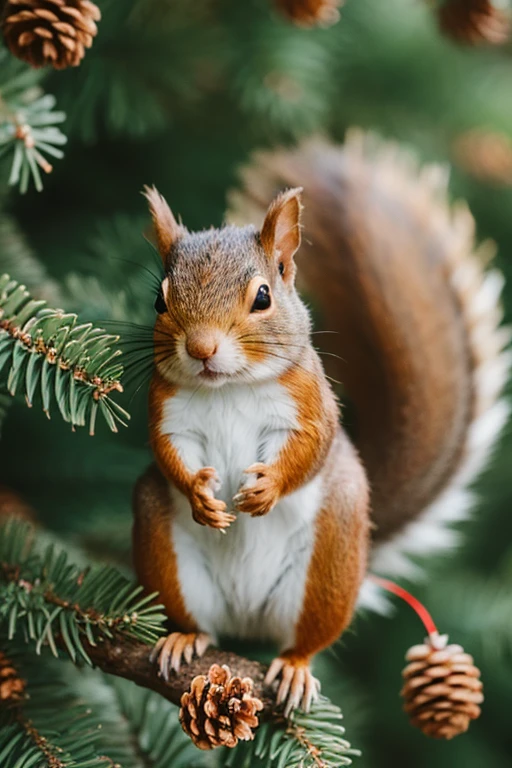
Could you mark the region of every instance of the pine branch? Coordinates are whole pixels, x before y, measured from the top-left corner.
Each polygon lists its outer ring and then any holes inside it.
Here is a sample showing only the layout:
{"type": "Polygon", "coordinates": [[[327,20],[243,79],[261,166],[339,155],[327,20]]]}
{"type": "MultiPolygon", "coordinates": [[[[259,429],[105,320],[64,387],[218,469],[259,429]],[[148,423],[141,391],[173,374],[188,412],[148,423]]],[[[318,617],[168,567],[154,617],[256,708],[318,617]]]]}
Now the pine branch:
{"type": "Polygon", "coordinates": [[[267,667],[259,662],[246,659],[232,652],[211,648],[200,659],[196,659],[182,668],[179,674],[173,674],[168,682],[159,676],[156,664],[151,662],[147,644],[126,637],[112,639],[106,639],[92,647],[84,640],[84,646],[92,663],[106,673],[132,681],[138,685],[156,692],[172,703],[179,705],[183,694],[189,689],[192,678],[198,675],[206,675],[212,664],[228,665],[232,671],[233,675],[252,678],[255,685],[255,695],[263,701],[265,714],[270,716],[275,706],[275,696],[272,690],[263,684],[267,667]]]}
{"type": "Polygon", "coordinates": [[[344,730],[339,723],[342,716],[338,707],[322,697],[309,714],[295,712],[288,722],[276,710],[275,691],[265,685],[264,679],[267,667],[259,662],[246,659],[234,653],[213,648],[209,649],[201,659],[195,659],[184,667],[167,682],[158,675],[156,665],[150,661],[150,655],[146,644],[127,638],[106,639],[92,647],[84,643],[88,655],[93,664],[106,673],[129,680],[144,688],[148,688],[173,703],[179,706],[183,694],[190,689],[191,680],[198,675],[206,675],[213,664],[228,665],[233,674],[242,678],[249,677],[254,681],[254,694],[264,703],[260,719],[266,722],[256,732],[255,741],[248,743],[240,743],[235,750],[227,750],[226,765],[240,767],[261,765],[267,768],[336,768],[353,764],[351,758],[360,754],[343,738],[344,730]]]}
{"type": "Polygon", "coordinates": [[[26,66],[9,62],[9,55],[5,48],[0,48],[0,66],[3,74],[0,84],[0,157],[9,155],[13,157],[8,185],[19,185],[21,193],[26,193],[31,178],[37,190],[41,191],[43,187],[41,171],[48,174],[52,171],[52,166],[46,156],[50,156],[59,159],[63,157],[63,152],[59,147],[65,144],[67,139],[57,126],[65,120],[65,113],[54,110],[56,102],[54,95],[44,94],[37,84],[39,78],[26,66]]]}
{"type": "Polygon", "coordinates": [[[107,641],[87,650],[94,664],[108,674],[118,676],[154,691],[179,706],[183,693],[190,689],[191,680],[198,675],[206,675],[212,664],[228,665],[233,675],[251,678],[254,683],[254,695],[261,699],[264,707],[259,719],[268,721],[259,727],[254,742],[240,743],[235,750],[226,750],[226,766],[240,768],[248,766],[299,768],[336,768],[353,764],[351,758],[359,755],[344,738],[344,730],[339,722],[342,716],[338,707],[322,697],[309,714],[295,712],[288,722],[276,711],[275,692],[263,683],[267,667],[256,661],[251,661],[231,652],[210,648],[201,659],[195,659],[167,682],[158,676],[155,664],[150,661],[148,647],[141,643],[124,639],[120,642],[107,641]]]}
{"type": "Polygon", "coordinates": [[[101,732],[101,725],[79,697],[71,692],[57,665],[39,659],[14,648],[2,638],[0,644],[0,750],[0,763],[3,768],[28,768],[32,766],[51,768],[114,768],[114,763],[109,757],[98,754],[97,746],[101,732]]]}
{"type": "Polygon", "coordinates": [[[43,646],[48,644],[54,655],[58,657],[58,647],[63,648],[74,662],[80,659],[92,665],[90,652],[103,640],[115,642],[133,638],[146,644],[153,644],[159,637],[165,617],[160,611],[160,606],[153,604],[155,595],[141,596],[142,588],[134,585],[113,568],[106,566],[83,570],[69,562],[67,554],[50,544],[39,555],[34,545],[33,529],[28,523],[12,519],[0,527],[0,623],[5,626],[9,641],[22,634],[24,640],[35,644],[36,652],[40,653],[43,646]]]}
{"type": "Polygon", "coordinates": [[[44,410],[49,418],[51,401],[55,398],[62,418],[74,426],[83,426],[88,421],[90,434],[94,434],[97,411],[101,412],[111,430],[116,432],[118,423],[125,424],[130,415],[108,396],[114,391],[123,392],[119,379],[124,369],[117,360],[122,351],[116,347],[118,337],[107,333],[91,324],[79,324],[76,315],[47,307],[44,300],[34,301],[25,287],[4,274],[0,279],[0,371],[9,393],[14,396],[21,388],[30,407],[36,392],[40,391],[44,410]]]}
{"type": "Polygon", "coordinates": [[[154,644],[163,631],[164,616],[160,611],[161,606],[153,605],[154,595],[141,597],[142,588],[132,584],[115,569],[107,566],[92,568],[86,571],[70,563],[67,554],[51,544],[38,553],[32,525],[17,519],[10,519],[0,527],[0,625],[5,626],[9,641],[22,635],[25,641],[35,644],[36,651],[40,654],[43,645],[48,645],[56,657],[63,648],[73,661],[80,660],[98,667],[105,672],[130,680],[159,693],[174,704],[180,704],[181,695],[188,689],[193,675],[206,673],[213,662],[227,664],[244,676],[253,677],[269,710],[274,706],[273,693],[263,686],[265,667],[227,652],[210,649],[201,660],[195,660],[167,683],[158,676],[156,665],[150,661],[148,646],[154,644]]]}
{"type": "Polygon", "coordinates": [[[39,657],[25,645],[16,647],[0,634],[0,756],[2,768],[25,767],[25,763],[15,761],[27,760],[38,754],[37,768],[56,768],[61,765],[76,768],[82,751],[88,768],[177,768],[204,768],[211,763],[209,756],[198,751],[180,727],[177,708],[158,695],[126,681],[109,677],[91,669],[77,669],[63,664],[46,653],[39,657]],[[65,736],[69,736],[69,744],[65,743],[65,736]]]}
{"type": "MultiPolygon", "coordinates": [[[[109,704],[119,710],[125,721],[124,736],[129,741],[131,750],[141,768],[196,768],[212,765],[211,756],[197,750],[190,739],[181,728],[178,717],[178,709],[167,700],[151,691],[139,687],[121,678],[105,677],[112,692],[112,699],[109,704]]],[[[119,760],[125,768],[126,763],[121,756],[119,760]]]]}
{"type": "Polygon", "coordinates": [[[351,765],[353,756],[360,756],[359,751],[352,749],[349,743],[344,738],[345,729],[339,724],[342,717],[341,710],[322,696],[317,703],[313,704],[310,713],[306,714],[297,710],[291,716],[288,722],[281,721],[266,723],[258,729],[254,741],[240,744],[236,751],[230,750],[223,765],[227,768],[270,768],[282,766],[289,768],[338,768],[351,765]]]}
{"type": "Polygon", "coordinates": [[[357,754],[343,738],[343,730],[339,724],[340,710],[323,698],[309,715],[297,713],[287,722],[276,709],[275,691],[264,684],[266,666],[228,651],[209,649],[201,659],[195,659],[167,682],[157,674],[157,666],[150,658],[150,647],[162,632],[164,617],[151,602],[155,596],[140,597],[141,587],[135,588],[113,568],[99,567],[84,571],[69,563],[66,552],[57,553],[53,544],[40,553],[34,545],[31,526],[18,520],[11,520],[0,528],[0,620],[9,640],[17,640],[19,632],[39,652],[47,644],[57,658],[63,649],[74,663],[83,662],[97,667],[105,673],[126,679],[155,692],[178,706],[195,676],[207,674],[212,664],[227,664],[234,675],[251,678],[254,683],[254,693],[263,703],[262,718],[270,721],[274,733],[268,743],[268,728],[250,745],[245,747],[246,753],[265,760],[264,766],[285,765],[289,768],[333,768],[351,764],[350,756],[357,754]]]}

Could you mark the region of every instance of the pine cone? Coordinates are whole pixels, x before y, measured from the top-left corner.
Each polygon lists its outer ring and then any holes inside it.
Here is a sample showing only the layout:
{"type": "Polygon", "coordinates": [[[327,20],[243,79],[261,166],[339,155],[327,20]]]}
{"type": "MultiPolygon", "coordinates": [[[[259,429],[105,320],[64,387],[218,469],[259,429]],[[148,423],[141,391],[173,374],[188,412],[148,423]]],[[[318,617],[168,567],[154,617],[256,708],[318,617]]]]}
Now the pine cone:
{"type": "Polygon", "coordinates": [[[477,45],[483,43],[498,45],[505,43],[508,39],[510,34],[511,18],[510,11],[498,6],[495,0],[445,0],[438,12],[439,24],[442,31],[447,35],[460,42],[472,45],[477,45]]]}
{"type": "Polygon", "coordinates": [[[6,43],[13,55],[27,62],[34,68],[50,65],[57,69],[64,69],[70,66],[78,66],[85,53],[85,48],[89,48],[97,31],[96,21],[102,18],[99,9],[91,0],[7,0],[4,10],[2,26],[6,43]]]}
{"type": "Polygon", "coordinates": [[[192,680],[190,692],[183,693],[179,717],[183,729],[200,749],[211,749],[218,746],[235,747],[239,741],[251,740],[255,737],[252,729],[257,727],[259,723],[257,713],[263,709],[262,701],[252,695],[254,682],[249,678],[232,677],[229,667],[213,664],[210,669],[207,676],[197,676],[192,680]]]}
{"type": "Polygon", "coordinates": [[[338,7],[342,5],[345,0],[276,0],[276,4],[281,13],[293,21],[299,26],[309,27],[317,25],[322,26],[331,26],[339,20],[339,15],[338,7]]]}
{"type": "Polygon", "coordinates": [[[17,671],[5,654],[0,650],[0,702],[2,705],[17,704],[25,698],[25,681],[20,678],[17,671]]]}
{"type": "MultiPolygon", "coordinates": [[[[404,708],[411,718],[411,723],[420,729],[426,735],[441,739],[450,739],[467,730],[471,720],[479,717],[481,711],[479,705],[483,700],[480,672],[474,664],[472,656],[464,652],[460,645],[446,645],[447,637],[444,642],[433,642],[428,638],[423,645],[414,646],[408,651],[406,658],[409,663],[402,674],[406,681],[401,693],[405,700],[404,708]]],[[[438,641],[444,639],[437,636],[438,641]]]]}

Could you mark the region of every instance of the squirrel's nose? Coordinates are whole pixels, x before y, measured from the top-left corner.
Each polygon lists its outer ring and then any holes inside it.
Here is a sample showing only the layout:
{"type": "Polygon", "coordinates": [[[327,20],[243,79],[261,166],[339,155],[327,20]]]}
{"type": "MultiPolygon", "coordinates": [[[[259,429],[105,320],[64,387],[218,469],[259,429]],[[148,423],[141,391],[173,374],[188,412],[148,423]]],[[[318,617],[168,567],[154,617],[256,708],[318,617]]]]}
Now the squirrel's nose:
{"type": "Polygon", "coordinates": [[[214,332],[205,330],[198,331],[193,331],[187,335],[186,345],[186,349],[188,353],[192,358],[200,360],[206,360],[212,357],[217,350],[218,342],[214,332]]]}

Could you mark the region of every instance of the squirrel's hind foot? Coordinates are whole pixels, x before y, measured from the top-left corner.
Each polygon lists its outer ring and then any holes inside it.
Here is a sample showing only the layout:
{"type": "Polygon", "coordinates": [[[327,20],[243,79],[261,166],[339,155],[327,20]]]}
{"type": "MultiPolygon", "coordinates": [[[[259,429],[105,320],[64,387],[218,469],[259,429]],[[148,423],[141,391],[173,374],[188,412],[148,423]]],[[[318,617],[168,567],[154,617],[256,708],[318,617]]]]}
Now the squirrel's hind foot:
{"type": "Polygon", "coordinates": [[[320,682],[313,676],[307,659],[288,658],[285,656],[274,659],[266,675],[265,683],[270,684],[280,677],[276,700],[278,705],[284,704],[284,714],[288,718],[293,710],[299,707],[308,713],[312,702],[317,700],[320,689],[320,682]]]}
{"type": "Polygon", "coordinates": [[[206,633],[186,633],[174,632],[165,637],[160,638],[156,644],[150,656],[151,661],[158,659],[159,675],[168,682],[171,670],[178,674],[182,663],[190,663],[194,656],[201,657],[213,642],[212,638],[206,633]]]}

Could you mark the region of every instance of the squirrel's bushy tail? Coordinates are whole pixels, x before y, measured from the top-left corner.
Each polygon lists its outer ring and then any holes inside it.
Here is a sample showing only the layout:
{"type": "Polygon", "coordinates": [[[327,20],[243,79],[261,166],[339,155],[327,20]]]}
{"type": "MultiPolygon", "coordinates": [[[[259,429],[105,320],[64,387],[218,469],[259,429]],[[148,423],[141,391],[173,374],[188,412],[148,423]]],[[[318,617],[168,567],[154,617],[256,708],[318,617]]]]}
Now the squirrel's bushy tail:
{"type": "Polygon", "coordinates": [[[398,147],[355,130],[342,147],[312,140],[295,149],[259,154],[243,173],[243,189],[232,196],[231,219],[258,222],[277,189],[304,186],[303,244],[298,261],[302,284],[321,318],[321,327],[336,333],[314,336],[316,345],[341,358],[326,357],[328,371],[342,383],[355,412],[349,411],[354,438],[368,472],[372,490],[372,512],[375,525],[373,569],[389,574],[414,576],[416,566],[410,557],[453,546],[457,537],[450,525],[466,516],[473,500],[468,488],[482,469],[507,418],[508,408],[500,396],[508,374],[509,356],[503,351],[510,338],[509,330],[501,327],[502,312],[498,301],[503,283],[499,272],[485,269],[494,249],[487,243],[475,249],[475,224],[466,205],[449,206],[446,171],[436,166],[420,167],[414,158],[398,147]]]}

